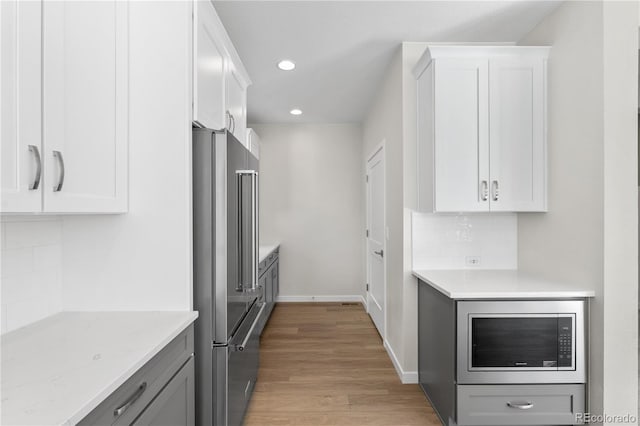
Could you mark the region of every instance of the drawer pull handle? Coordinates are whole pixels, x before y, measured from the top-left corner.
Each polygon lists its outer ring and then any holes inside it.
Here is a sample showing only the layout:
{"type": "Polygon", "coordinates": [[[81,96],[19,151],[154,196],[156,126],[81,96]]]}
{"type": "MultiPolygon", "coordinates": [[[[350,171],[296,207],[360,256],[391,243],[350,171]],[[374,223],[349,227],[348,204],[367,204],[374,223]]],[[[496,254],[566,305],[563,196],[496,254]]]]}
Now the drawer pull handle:
{"type": "Polygon", "coordinates": [[[147,387],[147,382],[143,382],[138,388],[135,393],[128,398],[123,405],[118,408],[114,410],[114,416],[118,417],[124,413],[145,391],[147,387]]]}
{"type": "Polygon", "coordinates": [[[507,402],[507,406],[518,409],[523,410],[527,410],[533,407],[534,405],[533,403],[527,402],[520,402],[516,403],[512,402],[507,402]]]}

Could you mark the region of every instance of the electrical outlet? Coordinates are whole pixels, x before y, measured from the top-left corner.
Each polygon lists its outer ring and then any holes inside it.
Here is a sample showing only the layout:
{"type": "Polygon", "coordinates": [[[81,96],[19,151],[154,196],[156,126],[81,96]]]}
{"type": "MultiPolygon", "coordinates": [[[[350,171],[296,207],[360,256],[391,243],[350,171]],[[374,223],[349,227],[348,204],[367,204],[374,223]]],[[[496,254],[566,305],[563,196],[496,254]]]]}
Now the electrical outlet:
{"type": "Polygon", "coordinates": [[[465,265],[469,267],[476,267],[480,266],[481,262],[481,260],[480,256],[466,256],[465,259],[465,265]]]}

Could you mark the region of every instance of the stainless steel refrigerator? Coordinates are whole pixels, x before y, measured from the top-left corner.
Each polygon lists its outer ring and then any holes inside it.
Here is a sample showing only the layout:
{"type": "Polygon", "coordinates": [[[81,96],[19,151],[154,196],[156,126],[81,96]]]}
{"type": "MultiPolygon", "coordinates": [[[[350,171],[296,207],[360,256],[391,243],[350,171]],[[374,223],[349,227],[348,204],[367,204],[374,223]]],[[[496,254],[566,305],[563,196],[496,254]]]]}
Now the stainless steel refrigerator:
{"type": "Polygon", "coordinates": [[[258,161],[231,133],[202,129],[193,129],[193,175],[194,307],[200,314],[195,326],[196,370],[196,425],[241,426],[257,377],[259,354],[259,323],[265,306],[263,289],[258,286],[258,161]]]}

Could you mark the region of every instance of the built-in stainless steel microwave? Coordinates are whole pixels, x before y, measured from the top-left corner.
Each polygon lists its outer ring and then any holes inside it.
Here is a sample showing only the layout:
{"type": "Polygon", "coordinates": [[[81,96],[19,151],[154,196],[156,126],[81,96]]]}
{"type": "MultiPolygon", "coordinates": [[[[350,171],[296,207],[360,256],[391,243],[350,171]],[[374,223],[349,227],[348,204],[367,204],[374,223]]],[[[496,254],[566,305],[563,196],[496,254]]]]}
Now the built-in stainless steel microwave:
{"type": "Polygon", "coordinates": [[[543,383],[586,383],[585,336],[585,302],[580,300],[546,301],[542,300],[524,301],[497,300],[493,301],[460,301],[457,305],[457,383],[462,384],[543,383]]]}

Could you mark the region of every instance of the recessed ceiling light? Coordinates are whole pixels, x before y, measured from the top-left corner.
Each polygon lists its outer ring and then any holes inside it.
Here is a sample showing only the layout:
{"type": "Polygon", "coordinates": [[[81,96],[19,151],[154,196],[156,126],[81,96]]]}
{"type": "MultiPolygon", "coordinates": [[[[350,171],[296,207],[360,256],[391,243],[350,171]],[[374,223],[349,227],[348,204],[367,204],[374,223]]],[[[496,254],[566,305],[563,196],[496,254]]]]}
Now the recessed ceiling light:
{"type": "Polygon", "coordinates": [[[290,114],[295,115],[301,115],[302,113],[302,111],[301,110],[296,108],[297,109],[292,109],[290,112],[290,114]]]}
{"type": "Polygon", "coordinates": [[[295,63],[289,60],[282,60],[277,64],[278,68],[285,71],[289,71],[293,70],[296,66],[295,63]]]}

